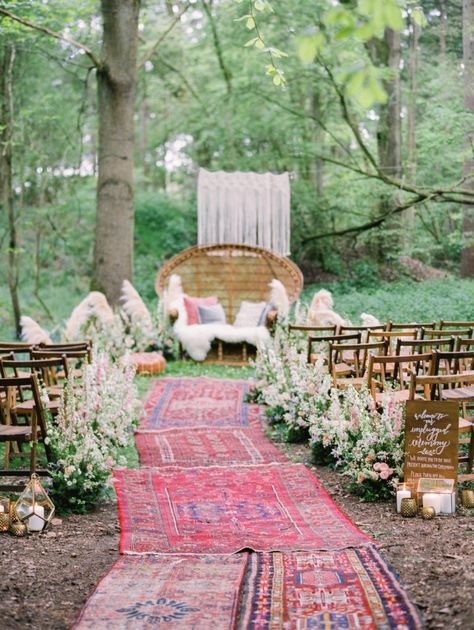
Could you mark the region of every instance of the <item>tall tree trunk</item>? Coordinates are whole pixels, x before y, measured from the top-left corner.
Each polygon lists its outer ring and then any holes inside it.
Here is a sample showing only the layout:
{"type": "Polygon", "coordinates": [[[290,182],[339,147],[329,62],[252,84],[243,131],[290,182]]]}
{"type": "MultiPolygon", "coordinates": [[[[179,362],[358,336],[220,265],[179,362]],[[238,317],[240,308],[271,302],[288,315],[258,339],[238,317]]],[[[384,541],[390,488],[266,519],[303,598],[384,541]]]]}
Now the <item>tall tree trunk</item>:
{"type": "Polygon", "coordinates": [[[445,60],[446,50],[446,41],[447,21],[446,4],[446,0],[439,0],[440,21],[439,36],[439,41],[440,53],[442,60],[445,60]]]}
{"type": "Polygon", "coordinates": [[[5,45],[0,84],[1,114],[0,135],[0,202],[6,210],[8,224],[7,280],[10,294],[15,325],[16,335],[20,338],[21,330],[20,322],[21,312],[18,292],[19,272],[19,257],[17,239],[13,187],[12,159],[13,153],[12,147],[13,139],[14,114],[13,105],[13,70],[15,59],[15,46],[5,45]]]}
{"type": "Polygon", "coordinates": [[[103,22],[102,65],[97,71],[99,114],[99,134],[96,235],[94,258],[94,268],[93,287],[104,292],[111,303],[118,303],[123,279],[132,279],[134,215],[134,190],[133,173],[134,151],[134,108],[136,89],[139,0],[101,0],[103,22]]]}
{"type": "MultiPolygon", "coordinates": [[[[474,116],[474,0],[463,0],[463,39],[464,61],[464,102],[466,111],[474,116]]],[[[462,251],[461,262],[461,276],[466,277],[474,277],[474,205],[465,205],[463,216],[463,233],[466,244],[462,251]]],[[[464,163],[464,176],[472,178],[466,181],[465,186],[474,189],[474,127],[471,120],[471,126],[466,130],[465,141],[465,147],[466,155],[464,163]]]]}
{"type": "Polygon", "coordinates": [[[383,83],[388,96],[387,103],[380,110],[380,116],[377,134],[379,159],[380,167],[389,175],[396,178],[401,176],[401,119],[400,68],[401,55],[400,44],[400,34],[390,29],[386,29],[383,42],[379,49],[382,53],[380,61],[390,69],[390,78],[383,83]]]}
{"type": "MultiPolygon", "coordinates": [[[[389,68],[390,76],[384,81],[384,87],[387,94],[387,102],[379,107],[379,119],[377,129],[377,138],[378,160],[380,169],[392,178],[399,178],[402,172],[401,163],[401,103],[400,70],[401,53],[400,42],[400,33],[387,28],[382,39],[369,41],[368,48],[374,65],[389,68]]],[[[380,261],[384,260],[386,252],[398,244],[390,237],[384,242],[383,233],[374,230],[374,240],[372,244],[372,252],[380,261]]],[[[385,213],[391,206],[394,201],[385,194],[380,199],[378,208],[374,209],[374,216],[385,213]]],[[[394,227],[392,220],[390,225],[394,227]]]]}
{"type": "MultiPolygon", "coordinates": [[[[416,112],[417,90],[418,45],[419,35],[420,30],[417,24],[411,19],[410,29],[408,74],[409,72],[409,88],[407,109],[406,168],[406,177],[409,182],[414,183],[416,175],[416,165],[417,161],[416,150],[416,112]]],[[[402,236],[403,241],[402,245],[409,253],[413,246],[414,218],[414,208],[409,208],[404,215],[404,228],[402,236]]]]}
{"type": "MultiPolygon", "coordinates": [[[[323,197],[324,183],[323,172],[324,162],[320,159],[316,159],[315,168],[314,179],[316,191],[319,197],[323,197]]],[[[312,86],[311,101],[311,110],[313,115],[316,120],[320,119],[322,115],[321,110],[321,103],[320,94],[317,86],[312,86]]],[[[324,136],[320,125],[317,123],[315,133],[315,141],[318,153],[324,153],[323,148],[324,136]]]]}

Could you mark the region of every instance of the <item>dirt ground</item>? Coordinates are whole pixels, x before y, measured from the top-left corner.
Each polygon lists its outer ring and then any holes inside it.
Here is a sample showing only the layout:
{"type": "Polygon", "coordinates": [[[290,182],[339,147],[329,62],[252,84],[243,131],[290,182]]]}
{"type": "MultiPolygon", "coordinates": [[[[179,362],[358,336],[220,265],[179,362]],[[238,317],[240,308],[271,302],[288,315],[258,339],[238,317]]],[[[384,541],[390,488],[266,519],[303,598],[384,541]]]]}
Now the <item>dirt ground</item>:
{"type": "MultiPolygon", "coordinates": [[[[43,534],[17,539],[5,534],[0,535],[0,628],[7,630],[62,630],[69,627],[99,579],[110,567],[118,554],[119,529],[116,504],[110,503],[101,507],[95,512],[85,516],[67,516],[56,520],[50,529],[43,534]]],[[[383,554],[398,574],[425,619],[427,628],[474,630],[474,511],[468,512],[461,509],[455,517],[439,517],[431,521],[424,521],[420,518],[404,519],[396,514],[392,503],[363,504],[347,493],[347,481],[340,475],[326,468],[317,467],[315,472],[334,499],[361,529],[377,540],[383,554]]],[[[279,445],[292,460],[306,463],[309,458],[309,448],[299,445],[279,445]]]]}

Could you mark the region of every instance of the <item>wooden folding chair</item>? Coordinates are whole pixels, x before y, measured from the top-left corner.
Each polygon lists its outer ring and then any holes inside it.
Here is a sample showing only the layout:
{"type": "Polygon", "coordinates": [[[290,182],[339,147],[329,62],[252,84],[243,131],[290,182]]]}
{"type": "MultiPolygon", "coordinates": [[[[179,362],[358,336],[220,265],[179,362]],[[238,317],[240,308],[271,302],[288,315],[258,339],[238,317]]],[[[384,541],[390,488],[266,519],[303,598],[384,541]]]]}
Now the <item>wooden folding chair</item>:
{"type": "MultiPolygon", "coordinates": [[[[388,340],[388,348],[387,355],[395,355],[395,349],[398,339],[405,339],[416,340],[419,332],[417,328],[413,328],[408,330],[393,331],[368,331],[367,340],[368,343],[388,340]]],[[[394,364],[387,363],[384,367],[386,374],[389,374],[394,368],[394,364]]],[[[376,370],[381,366],[375,365],[373,369],[376,370]]]]}
{"type": "Polygon", "coordinates": [[[458,321],[440,320],[439,330],[443,330],[451,328],[456,329],[470,328],[474,328],[474,321],[458,321]]]}
{"type": "Polygon", "coordinates": [[[474,350],[456,351],[444,351],[434,350],[433,354],[434,356],[432,371],[432,375],[448,374],[459,374],[468,372],[474,372],[474,350]]]}
{"type": "Polygon", "coordinates": [[[81,350],[71,349],[61,349],[59,348],[55,350],[37,349],[33,349],[30,354],[31,358],[35,360],[42,359],[52,359],[60,357],[67,364],[69,361],[75,365],[68,371],[64,370],[58,372],[56,376],[58,380],[63,380],[69,377],[80,378],[82,377],[82,365],[91,361],[91,348],[89,347],[81,350]]]}
{"type": "Polygon", "coordinates": [[[460,436],[459,443],[468,445],[468,454],[460,454],[458,460],[461,464],[466,463],[467,468],[466,473],[458,476],[460,482],[474,480],[473,468],[474,464],[474,418],[466,412],[468,405],[474,403],[474,373],[465,374],[433,375],[418,375],[412,372],[410,376],[410,382],[409,401],[421,398],[428,400],[457,401],[461,406],[463,411],[460,415],[458,428],[460,436]]]}
{"type": "Polygon", "coordinates": [[[440,339],[452,337],[459,337],[472,338],[474,329],[473,328],[455,329],[434,330],[422,328],[420,332],[419,339],[440,339]]]}
{"type": "Polygon", "coordinates": [[[462,352],[465,351],[469,351],[473,349],[474,349],[474,339],[465,338],[461,337],[457,337],[455,341],[456,341],[454,350],[462,352]]]}
{"type": "Polygon", "coordinates": [[[350,386],[359,388],[366,383],[365,377],[366,373],[368,356],[370,351],[380,355],[386,355],[388,346],[388,340],[382,342],[374,343],[344,344],[339,344],[329,343],[328,370],[332,377],[334,386],[341,389],[350,386]],[[353,353],[351,358],[348,362],[349,353],[353,353]]]}
{"type": "Polygon", "coordinates": [[[436,321],[425,323],[420,323],[414,322],[406,323],[394,322],[389,320],[387,324],[387,331],[406,331],[415,330],[419,331],[423,328],[428,329],[435,329],[436,325],[436,321]]]}
{"type": "Polygon", "coordinates": [[[357,333],[350,335],[328,335],[318,336],[308,335],[308,345],[307,362],[314,365],[321,356],[327,361],[327,353],[322,352],[316,353],[312,353],[312,349],[313,345],[319,343],[319,344],[338,343],[345,343],[350,342],[357,343],[361,343],[361,333],[357,333]]]}
{"type": "Polygon", "coordinates": [[[376,403],[380,402],[386,392],[395,387],[398,388],[390,393],[396,401],[406,401],[409,397],[409,375],[413,370],[416,374],[421,373],[426,373],[430,370],[432,357],[432,353],[425,353],[423,354],[418,354],[398,356],[394,355],[380,356],[370,355],[367,373],[367,385],[376,403]]]}
{"type": "Polygon", "coordinates": [[[288,333],[289,337],[293,332],[318,333],[322,335],[325,333],[332,336],[337,334],[337,325],[329,326],[318,326],[295,324],[288,324],[288,333]]]}
{"type": "MultiPolygon", "coordinates": [[[[37,459],[37,445],[38,439],[43,440],[47,459],[51,462],[51,452],[45,440],[47,433],[47,429],[43,411],[37,377],[34,373],[28,377],[20,378],[0,378],[0,388],[6,393],[6,400],[0,403],[0,442],[5,443],[5,469],[0,471],[0,477],[30,475],[36,471],[37,459]],[[24,390],[29,389],[35,404],[35,412],[31,415],[30,422],[25,425],[13,425],[11,412],[16,400],[16,394],[20,387],[24,390]],[[10,470],[11,444],[24,444],[26,441],[31,443],[30,453],[17,452],[15,456],[22,456],[29,457],[30,461],[29,471],[17,470],[10,470]]],[[[7,491],[17,488],[16,486],[0,484],[0,490],[7,491]]]]}
{"type": "Polygon", "coordinates": [[[449,352],[454,350],[455,342],[455,337],[448,337],[450,338],[436,339],[415,340],[399,338],[397,341],[395,349],[395,355],[400,356],[411,354],[427,352],[435,350],[440,350],[449,352]]]}
{"type": "MultiPolygon", "coordinates": [[[[20,371],[34,374],[40,379],[48,394],[52,399],[46,405],[49,411],[54,415],[58,413],[59,409],[59,400],[56,399],[61,396],[63,388],[57,379],[57,373],[62,372],[68,376],[68,365],[65,357],[56,357],[48,359],[41,359],[19,360],[0,358],[0,374],[3,378],[12,377],[18,378],[20,371]]],[[[32,413],[34,406],[34,400],[31,398],[26,400],[23,394],[23,390],[20,387],[19,392],[20,400],[13,410],[16,417],[28,416],[32,413]]]]}

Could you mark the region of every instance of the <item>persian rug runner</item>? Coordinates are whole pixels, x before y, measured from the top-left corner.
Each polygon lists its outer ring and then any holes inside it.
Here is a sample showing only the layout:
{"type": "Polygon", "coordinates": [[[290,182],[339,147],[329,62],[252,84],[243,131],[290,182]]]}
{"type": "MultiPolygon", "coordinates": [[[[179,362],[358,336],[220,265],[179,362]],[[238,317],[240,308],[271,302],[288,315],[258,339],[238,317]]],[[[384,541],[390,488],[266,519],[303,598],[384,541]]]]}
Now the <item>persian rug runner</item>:
{"type": "Polygon", "coordinates": [[[136,438],[136,446],[139,454],[141,466],[151,467],[178,466],[187,468],[214,465],[222,465],[263,464],[275,462],[288,462],[287,458],[264,435],[260,429],[244,428],[207,428],[185,429],[168,429],[150,433],[137,433],[136,438]]]}
{"type": "Polygon", "coordinates": [[[269,464],[262,466],[145,469],[137,470],[116,470],[114,474],[116,491],[118,496],[121,527],[120,553],[205,554],[231,554],[247,548],[259,551],[337,550],[371,543],[370,538],[364,534],[339,510],[313,474],[303,464],[269,464]]]}
{"type": "Polygon", "coordinates": [[[82,610],[73,628],[77,630],[135,630],[152,627],[165,627],[171,630],[191,630],[230,629],[235,627],[239,594],[247,563],[247,553],[224,558],[213,556],[201,557],[126,556],[119,558],[110,571],[100,582],[82,610]]]}
{"type": "Polygon", "coordinates": [[[144,404],[145,413],[141,419],[138,431],[153,431],[165,428],[170,428],[206,426],[226,427],[249,426],[259,426],[263,418],[262,408],[257,405],[244,403],[251,384],[245,381],[214,379],[204,377],[194,378],[160,379],[152,383],[144,404]]]}
{"type": "Polygon", "coordinates": [[[420,617],[393,572],[373,546],[365,546],[360,548],[326,552],[282,554],[250,554],[248,577],[238,626],[241,630],[328,629],[380,630],[384,629],[413,630],[422,628],[420,617]]]}

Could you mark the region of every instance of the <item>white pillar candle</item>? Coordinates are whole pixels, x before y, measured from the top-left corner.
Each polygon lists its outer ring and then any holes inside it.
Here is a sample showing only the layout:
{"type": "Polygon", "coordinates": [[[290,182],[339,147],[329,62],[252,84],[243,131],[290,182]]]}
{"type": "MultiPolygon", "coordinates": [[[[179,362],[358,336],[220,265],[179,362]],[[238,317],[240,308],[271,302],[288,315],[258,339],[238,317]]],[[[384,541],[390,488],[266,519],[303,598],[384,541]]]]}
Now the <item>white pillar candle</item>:
{"type": "Polygon", "coordinates": [[[400,489],[402,490],[397,490],[397,496],[396,500],[397,506],[397,512],[400,513],[401,509],[401,502],[403,498],[411,498],[411,491],[407,489],[400,489]]]}
{"type": "Polygon", "coordinates": [[[5,509],[4,511],[4,507],[1,503],[0,506],[0,513],[4,513],[5,509]]]}
{"type": "Polygon", "coordinates": [[[455,513],[455,497],[454,493],[443,493],[439,495],[440,497],[440,513],[450,514],[455,513]]]}
{"type": "Polygon", "coordinates": [[[433,507],[436,514],[439,514],[441,510],[441,495],[433,493],[427,493],[423,495],[423,507],[433,507]]]}
{"type": "Polygon", "coordinates": [[[33,507],[29,507],[28,514],[34,514],[26,520],[28,531],[33,532],[41,531],[43,528],[45,523],[43,519],[44,517],[44,510],[43,506],[35,505],[33,511],[33,507]]]}

